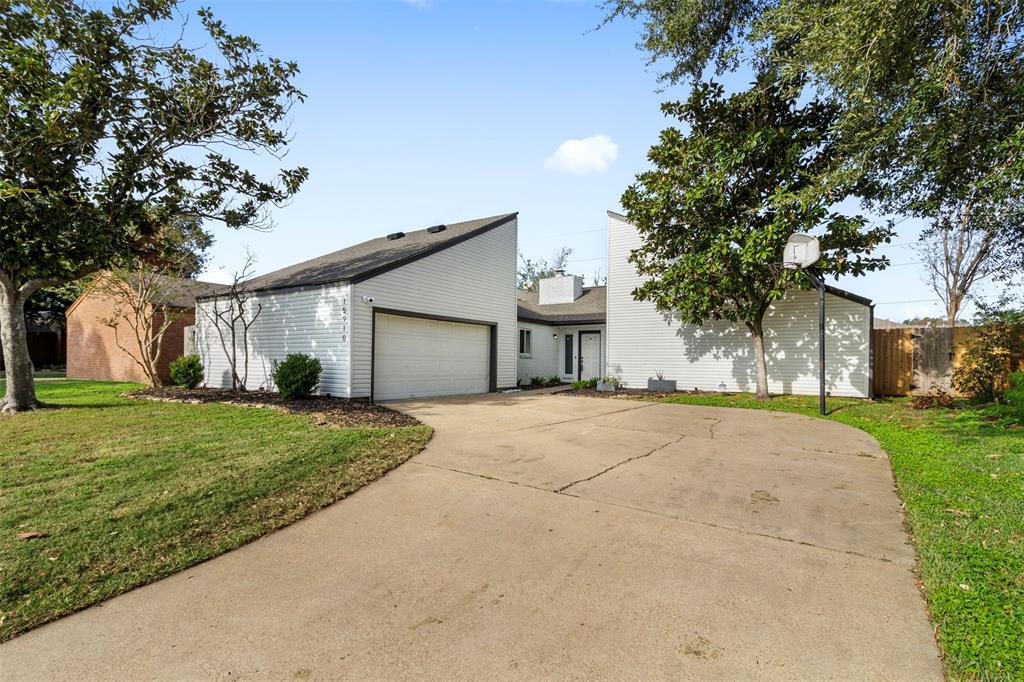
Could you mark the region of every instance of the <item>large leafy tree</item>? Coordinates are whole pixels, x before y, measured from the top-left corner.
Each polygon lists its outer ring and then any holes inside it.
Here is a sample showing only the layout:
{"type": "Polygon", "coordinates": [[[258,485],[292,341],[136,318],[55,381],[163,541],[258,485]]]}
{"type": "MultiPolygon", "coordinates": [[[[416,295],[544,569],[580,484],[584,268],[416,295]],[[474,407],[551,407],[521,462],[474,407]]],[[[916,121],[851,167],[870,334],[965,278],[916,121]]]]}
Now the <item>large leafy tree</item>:
{"type": "MultiPolygon", "coordinates": [[[[666,65],[661,75],[665,83],[698,82],[708,71],[723,72],[743,66],[771,64],[789,75],[808,73],[814,86],[841,105],[842,114],[837,120],[845,164],[834,167],[833,174],[862,178],[866,199],[885,210],[924,219],[936,232],[967,216],[981,216],[1024,199],[1024,6],[1017,0],[976,0],[958,3],[939,3],[923,0],[607,0],[608,21],[624,16],[642,20],[643,30],[639,46],[649,54],[652,64],[666,65]]],[[[1024,264],[1024,223],[1005,220],[1003,227],[1019,265],[1024,264]]],[[[956,226],[958,230],[987,230],[991,226],[973,222],[956,226]]]]}
{"type": "Polygon", "coordinates": [[[182,217],[221,222],[233,228],[266,224],[266,206],[284,202],[297,191],[308,174],[304,168],[287,169],[263,179],[241,164],[247,155],[263,152],[279,157],[288,146],[287,118],[291,105],[304,97],[293,83],[298,65],[266,56],[250,37],[232,35],[207,9],[198,12],[210,42],[201,49],[189,49],[180,40],[166,44],[153,37],[178,17],[178,0],[127,0],[104,11],[70,0],[0,0],[0,249],[0,333],[7,370],[3,411],[17,411],[37,406],[26,343],[24,309],[31,296],[44,287],[57,286],[151,251],[163,227],[182,217]]]}
{"type": "Polygon", "coordinates": [[[792,288],[810,285],[806,274],[785,269],[781,265],[783,246],[794,232],[813,232],[819,234],[824,255],[816,267],[822,275],[857,274],[886,266],[886,258],[871,256],[872,248],[890,239],[889,227],[868,227],[864,218],[834,212],[830,206],[845,197],[841,187],[823,188],[820,182],[836,162],[833,127],[838,113],[833,105],[815,99],[800,107],[796,101],[802,83],[775,79],[775,74],[764,72],[749,90],[727,96],[717,83],[698,83],[687,102],[663,104],[663,110],[689,126],[688,134],[673,126],[663,131],[648,156],[654,168],[641,174],[621,198],[627,216],[642,236],[643,244],[629,258],[646,281],[633,292],[635,298],[654,302],[660,311],[679,316],[681,321],[699,325],[718,319],[744,324],[751,335],[758,398],[769,397],[763,319],[770,306],[792,288]]]}

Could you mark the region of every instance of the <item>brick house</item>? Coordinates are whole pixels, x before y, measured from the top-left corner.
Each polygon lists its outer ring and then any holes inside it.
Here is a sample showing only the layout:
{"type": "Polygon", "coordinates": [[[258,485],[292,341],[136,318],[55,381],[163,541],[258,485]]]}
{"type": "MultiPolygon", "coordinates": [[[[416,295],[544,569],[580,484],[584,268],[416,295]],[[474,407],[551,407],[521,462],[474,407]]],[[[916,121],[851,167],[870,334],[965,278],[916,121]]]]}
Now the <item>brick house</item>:
{"type": "MultiPolygon", "coordinates": [[[[91,286],[66,310],[67,328],[67,378],[72,379],[87,379],[146,383],[147,379],[142,369],[132,357],[116,344],[114,330],[102,321],[115,315],[115,300],[100,286],[91,286]]],[[[195,324],[195,297],[222,287],[220,285],[194,280],[165,277],[165,284],[159,287],[163,298],[157,301],[156,309],[152,311],[154,329],[162,325],[165,307],[180,317],[173,322],[164,335],[160,356],[157,363],[160,376],[166,382],[169,378],[169,363],[184,353],[186,328],[195,324]]],[[[123,346],[129,342],[130,330],[123,329],[119,332],[123,346]]]]}

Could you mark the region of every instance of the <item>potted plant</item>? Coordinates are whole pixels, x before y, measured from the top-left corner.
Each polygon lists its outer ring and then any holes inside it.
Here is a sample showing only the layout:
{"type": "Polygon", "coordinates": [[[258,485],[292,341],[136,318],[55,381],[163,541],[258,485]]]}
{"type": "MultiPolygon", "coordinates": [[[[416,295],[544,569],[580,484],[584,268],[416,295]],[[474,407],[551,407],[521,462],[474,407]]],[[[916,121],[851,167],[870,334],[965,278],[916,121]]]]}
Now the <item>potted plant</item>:
{"type": "Polygon", "coordinates": [[[649,378],[647,384],[647,390],[654,392],[665,393],[675,392],[677,384],[676,380],[665,380],[663,373],[661,370],[656,371],[656,378],[649,378]]]}
{"type": "Polygon", "coordinates": [[[597,387],[597,391],[610,392],[615,392],[619,387],[619,379],[613,376],[605,376],[598,380],[597,387]]]}

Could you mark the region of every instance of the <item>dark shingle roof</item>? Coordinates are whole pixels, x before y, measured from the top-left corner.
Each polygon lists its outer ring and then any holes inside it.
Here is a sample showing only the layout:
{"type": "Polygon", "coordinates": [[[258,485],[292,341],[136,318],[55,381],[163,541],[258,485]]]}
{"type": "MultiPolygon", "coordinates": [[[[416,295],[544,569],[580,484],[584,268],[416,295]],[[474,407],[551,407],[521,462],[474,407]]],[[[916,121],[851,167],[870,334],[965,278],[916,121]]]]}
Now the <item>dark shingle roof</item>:
{"type": "Polygon", "coordinates": [[[207,295],[222,288],[222,284],[213,283],[196,280],[164,276],[160,276],[161,282],[158,287],[155,303],[177,308],[193,308],[197,298],[207,295]]]}
{"type": "MultiPolygon", "coordinates": [[[[398,239],[377,238],[254,278],[247,283],[246,290],[255,291],[324,284],[341,281],[362,281],[409,263],[481,234],[515,219],[516,212],[447,225],[443,229],[429,228],[408,232],[398,239]]],[[[224,287],[218,293],[225,293],[228,288],[224,287]]]]}
{"type": "Polygon", "coordinates": [[[539,293],[535,292],[517,291],[518,315],[519,320],[540,322],[547,324],[567,324],[604,323],[606,319],[606,286],[585,287],[581,296],[572,303],[539,305],[539,293]]]}

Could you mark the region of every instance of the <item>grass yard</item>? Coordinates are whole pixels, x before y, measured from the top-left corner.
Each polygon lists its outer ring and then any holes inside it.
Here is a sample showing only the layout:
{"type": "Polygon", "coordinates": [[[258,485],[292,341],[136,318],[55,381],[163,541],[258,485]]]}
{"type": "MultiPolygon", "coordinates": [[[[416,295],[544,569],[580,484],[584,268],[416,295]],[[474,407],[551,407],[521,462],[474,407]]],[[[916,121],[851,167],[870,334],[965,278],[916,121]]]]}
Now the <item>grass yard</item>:
{"type": "Polygon", "coordinates": [[[430,427],[338,428],[315,425],[310,415],[217,404],[196,405],[129,399],[120,395],[136,385],[81,381],[41,381],[36,385],[40,400],[59,407],[0,419],[0,641],[57,618],[218,555],[290,523],[352,493],[417,453],[431,437],[430,427]]]}
{"type": "MultiPolygon", "coordinates": [[[[872,401],[829,399],[829,418],[859,428],[874,436],[889,454],[918,553],[924,590],[944,653],[947,670],[953,680],[1024,680],[1024,428],[1010,423],[1005,409],[981,408],[913,410],[906,399],[872,401]]],[[[818,416],[817,397],[778,396],[765,403],[747,395],[676,395],[660,398],[664,402],[776,410],[818,416]]]]}

